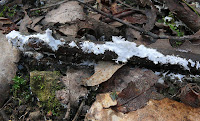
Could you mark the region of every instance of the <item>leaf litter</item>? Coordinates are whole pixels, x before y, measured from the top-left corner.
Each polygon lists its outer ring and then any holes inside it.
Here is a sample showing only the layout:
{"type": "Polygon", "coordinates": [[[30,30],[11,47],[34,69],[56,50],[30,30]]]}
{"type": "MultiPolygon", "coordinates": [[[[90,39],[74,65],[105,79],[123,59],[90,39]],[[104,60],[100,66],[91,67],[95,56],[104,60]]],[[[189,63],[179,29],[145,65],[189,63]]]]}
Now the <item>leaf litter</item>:
{"type": "MultiPolygon", "coordinates": [[[[7,35],[7,39],[16,47],[24,53],[36,53],[41,56],[28,57],[31,61],[28,62],[28,66],[34,63],[47,67],[52,61],[55,66],[59,65],[62,69],[67,68],[62,80],[67,88],[57,92],[57,97],[64,105],[68,110],[72,109],[78,115],[80,114],[81,104],[77,112],[75,111],[79,105],[79,101],[88,99],[95,100],[96,92],[99,93],[89,111],[86,115],[85,120],[129,120],[134,119],[157,120],[177,120],[185,118],[192,120],[196,120],[198,113],[194,113],[196,109],[186,106],[185,104],[195,107],[199,107],[199,76],[190,76],[190,79],[183,74],[177,74],[177,77],[172,74],[161,72],[160,75],[156,75],[156,69],[152,68],[152,70],[136,67],[130,64],[134,62],[132,59],[138,57],[152,61],[158,67],[161,65],[168,66],[172,66],[171,70],[176,70],[180,72],[184,69],[189,74],[199,70],[198,46],[194,45],[197,40],[176,42],[168,43],[174,40],[152,40],[152,38],[139,31],[128,29],[120,24],[115,24],[118,26],[112,26],[111,19],[110,20],[97,13],[86,10],[78,2],[70,1],[62,4],[56,8],[50,7],[39,9],[44,12],[42,16],[36,17],[30,17],[29,13],[24,11],[25,15],[20,27],[19,31],[13,31],[7,35]],[[115,52],[110,54],[110,58],[108,62],[100,60],[108,57],[96,58],[105,54],[108,52],[115,52]],[[162,107],[167,107],[171,110],[175,110],[174,115],[162,107]],[[92,58],[85,57],[82,61],[79,54],[80,53],[92,58]],[[189,115],[185,117],[187,110],[190,110],[193,117],[189,115]],[[93,68],[93,72],[86,70],[88,66],[93,68]],[[125,34],[127,39],[116,36],[125,34]],[[72,69],[73,66],[83,67],[85,68],[72,69]],[[181,68],[173,68],[173,65],[180,65],[181,68]],[[38,32],[41,34],[32,34],[32,31],[38,32]],[[184,104],[172,100],[181,100],[184,104]],[[68,41],[70,35],[74,39],[68,41]],[[163,99],[165,96],[172,99],[163,99]],[[68,53],[73,52],[72,56],[66,53],[68,53]],[[42,32],[46,29],[46,33],[42,32]],[[194,82],[195,84],[187,83],[194,82]],[[93,59],[91,65],[91,58],[93,59]],[[173,107],[180,107],[178,109],[173,107]],[[109,62],[115,61],[116,63],[109,62]],[[93,15],[97,15],[95,18],[93,15]]],[[[110,14],[132,24],[157,34],[170,35],[176,35],[178,31],[182,30],[189,35],[198,29],[198,22],[196,27],[191,23],[187,23],[186,20],[194,21],[199,19],[195,15],[188,19],[186,13],[182,16],[178,15],[174,19],[180,19],[187,25],[177,29],[169,30],[173,27],[164,28],[168,25],[160,26],[159,30],[154,26],[159,18],[164,19],[168,16],[166,4],[169,8],[169,11],[176,13],[186,11],[193,14],[188,8],[190,4],[181,3],[182,7],[178,6],[181,4],[173,4],[169,2],[163,3],[160,1],[150,1],[136,0],[135,3],[128,5],[118,1],[111,1],[97,0],[98,4],[97,9],[110,14]],[[141,6],[135,8],[135,4],[141,6]],[[185,29],[188,26],[191,30],[185,29]],[[161,14],[165,17],[161,18],[161,14]]],[[[149,63],[149,61],[136,60],[140,67],[145,63],[149,63]]],[[[53,119],[53,112],[48,112],[46,116],[53,119]]],[[[86,101],[85,107],[92,105],[92,101],[86,101]]],[[[88,4],[92,4],[95,8],[95,1],[89,1],[88,4]]],[[[24,114],[31,116],[33,112],[24,114]]],[[[81,113],[80,118],[84,118],[81,113]]],[[[70,116],[66,113],[67,118],[70,116]]],[[[74,119],[78,119],[75,115],[74,119]]],[[[12,30],[17,28],[10,28],[12,30]]]]}

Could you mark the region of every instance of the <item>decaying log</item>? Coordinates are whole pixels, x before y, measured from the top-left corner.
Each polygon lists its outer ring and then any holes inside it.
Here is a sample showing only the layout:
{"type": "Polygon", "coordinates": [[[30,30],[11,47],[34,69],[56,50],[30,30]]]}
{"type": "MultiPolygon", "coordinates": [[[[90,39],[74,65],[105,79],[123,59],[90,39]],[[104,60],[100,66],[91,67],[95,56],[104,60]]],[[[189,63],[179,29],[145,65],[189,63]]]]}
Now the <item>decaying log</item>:
{"type": "MultiPolygon", "coordinates": [[[[51,50],[49,46],[44,43],[36,44],[32,41],[23,46],[26,47],[25,51],[27,52],[32,51],[36,52],[41,53],[47,56],[48,55],[47,53],[55,54],[55,55],[51,57],[59,59],[63,62],[70,61],[71,61],[75,63],[80,63],[82,59],[83,60],[93,60],[100,61],[98,60],[112,61],[116,61],[116,60],[118,57],[118,55],[114,52],[106,50],[104,53],[105,54],[99,54],[97,55],[93,53],[82,52],[84,51],[81,49],[82,43],[86,40],[81,40],[76,38],[70,37],[65,37],[67,38],[63,38],[66,40],[64,45],[62,46],[56,51],[51,50]],[[72,41],[76,43],[77,47],[72,47],[69,45],[72,41]]],[[[197,63],[196,62],[194,67],[191,67],[188,63],[188,67],[191,69],[189,70],[187,70],[183,67],[177,64],[169,65],[171,64],[164,64],[164,65],[157,63],[159,64],[155,64],[152,60],[151,62],[148,58],[142,58],[134,56],[128,60],[128,63],[133,64],[139,66],[145,67],[153,69],[163,69],[172,70],[180,72],[190,72],[194,74],[199,73],[200,71],[196,66],[199,64],[197,63]]],[[[177,54],[174,56],[180,56],[183,58],[190,59],[194,61],[194,62],[200,60],[200,56],[198,56],[198,54],[191,53],[187,53],[174,50],[164,50],[163,52],[161,48],[159,51],[161,52],[162,51],[162,54],[167,55],[172,55],[177,54]]],[[[102,42],[96,41],[92,43],[99,44],[103,44],[106,42],[102,42]]]]}

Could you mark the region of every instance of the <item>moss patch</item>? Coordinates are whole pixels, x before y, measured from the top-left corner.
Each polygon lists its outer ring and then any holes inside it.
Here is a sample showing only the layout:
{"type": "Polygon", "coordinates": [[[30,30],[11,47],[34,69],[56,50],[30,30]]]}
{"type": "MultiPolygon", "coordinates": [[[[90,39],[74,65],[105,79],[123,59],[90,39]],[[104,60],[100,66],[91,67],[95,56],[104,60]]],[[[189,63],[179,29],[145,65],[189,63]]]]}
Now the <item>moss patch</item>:
{"type": "Polygon", "coordinates": [[[41,105],[39,106],[42,106],[46,112],[52,111],[52,115],[58,115],[61,109],[61,105],[59,101],[56,99],[55,95],[55,91],[61,89],[62,86],[61,85],[59,81],[59,79],[61,75],[59,72],[55,71],[32,71],[34,72],[30,72],[30,86],[33,93],[34,94],[35,94],[41,103],[40,103],[41,105]]]}

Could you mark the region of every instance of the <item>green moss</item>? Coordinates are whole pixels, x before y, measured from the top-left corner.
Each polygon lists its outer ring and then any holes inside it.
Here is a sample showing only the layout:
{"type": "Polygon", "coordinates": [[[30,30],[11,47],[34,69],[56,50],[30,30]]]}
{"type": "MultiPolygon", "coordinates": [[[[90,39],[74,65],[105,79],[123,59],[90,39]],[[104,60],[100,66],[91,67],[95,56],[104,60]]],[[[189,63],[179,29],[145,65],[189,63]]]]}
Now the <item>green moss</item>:
{"type": "Polygon", "coordinates": [[[56,71],[50,72],[52,71],[34,71],[30,73],[30,84],[32,92],[36,95],[40,102],[42,107],[44,108],[46,112],[50,112],[49,111],[53,112],[53,115],[58,115],[60,110],[62,107],[60,103],[56,98],[55,95],[55,91],[61,89],[61,84],[59,83],[60,73],[56,71]]]}

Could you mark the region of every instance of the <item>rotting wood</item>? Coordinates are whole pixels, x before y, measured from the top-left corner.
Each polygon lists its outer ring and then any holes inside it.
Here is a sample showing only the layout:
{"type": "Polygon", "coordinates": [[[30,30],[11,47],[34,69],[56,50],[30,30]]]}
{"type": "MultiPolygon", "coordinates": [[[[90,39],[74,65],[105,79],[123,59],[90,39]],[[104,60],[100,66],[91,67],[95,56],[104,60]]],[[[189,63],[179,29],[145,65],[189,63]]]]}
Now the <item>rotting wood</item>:
{"type": "MultiPolygon", "coordinates": [[[[117,59],[118,55],[114,52],[106,50],[104,54],[99,54],[97,55],[93,53],[86,53],[82,51],[81,47],[82,43],[85,40],[81,40],[76,38],[71,37],[68,37],[64,38],[66,41],[64,45],[65,46],[62,46],[55,52],[49,48],[49,46],[43,43],[38,44],[40,43],[35,44],[32,40],[32,43],[31,41],[25,45],[23,46],[26,48],[25,51],[30,51],[34,50],[36,52],[43,53],[41,54],[47,55],[46,52],[55,54],[55,58],[59,59],[64,62],[65,61],[69,61],[69,60],[65,58],[70,58],[70,61],[75,62],[73,63],[79,62],[82,60],[95,60],[99,61],[100,60],[109,61],[113,61],[117,59]],[[75,47],[73,48],[68,44],[72,42],[73,41],[77,44],[78,48],[75,47]]],[[[146,58],[142,58],[134,56],[128,60],[128,63],[133,64],[144,67],[156,69],[155,68],[166,70],[170,70],[169,69],[180,72],[180,71],[193,73],[194,74],[199,73],[200,71],[199,69],[196,69],[196,66],[192,67],[188,66],[190,69],[190,71],[186,70],[182,67],[179,65],[173,65],[167,64],[163,65],[159,64],[155,64],[151,61],[146,58]]],[[[176,55],[175,56],[179,56],[180,54],[182,58],[186,58],[190,59],[194,61],[200,60],[200,56],[197,55],[199,54],[188,53],[176,51],[176,55]],[[188,55],[190,55],[190,58],[188,58],[188,55]]],[[[168,51],[163,51],[158,49],[158,51],[162,52],[162,54],[166,55],[170,55],[168,51]]],[[[104,44],[105,42],[94,41],[93,43],[96,44],[104,44]]],[[[175,50],[169,50],[172,56],[175,52],[175,50]]]]}

